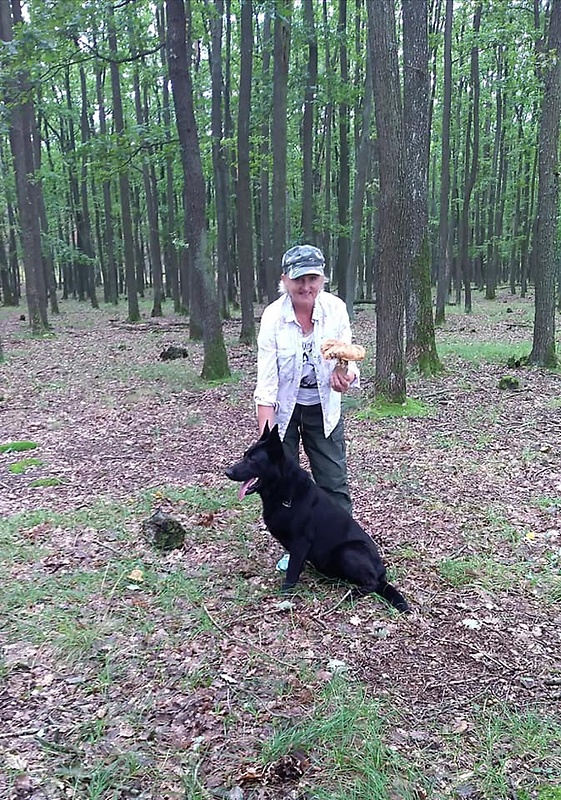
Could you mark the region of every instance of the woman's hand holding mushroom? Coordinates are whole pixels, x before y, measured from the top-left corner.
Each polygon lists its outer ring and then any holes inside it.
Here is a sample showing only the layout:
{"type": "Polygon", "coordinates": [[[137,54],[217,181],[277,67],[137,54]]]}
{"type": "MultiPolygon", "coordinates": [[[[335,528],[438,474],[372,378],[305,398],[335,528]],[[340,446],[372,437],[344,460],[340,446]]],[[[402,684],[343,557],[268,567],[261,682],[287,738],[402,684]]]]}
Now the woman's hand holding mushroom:
{"type": "Polygon", "coordinates": [[[333,390],[343,393],[347,391],[355,379],[356,376],[353,370],[348,367],[350,361],[356,361],[364,359],[365,355],[365,349],[359,345],[351,344],[340,340],[328,339],[321,346],[321,353],[323,357],[328,360],[336,359],[337,363],[332,373],[330,382],[333,390]]]}

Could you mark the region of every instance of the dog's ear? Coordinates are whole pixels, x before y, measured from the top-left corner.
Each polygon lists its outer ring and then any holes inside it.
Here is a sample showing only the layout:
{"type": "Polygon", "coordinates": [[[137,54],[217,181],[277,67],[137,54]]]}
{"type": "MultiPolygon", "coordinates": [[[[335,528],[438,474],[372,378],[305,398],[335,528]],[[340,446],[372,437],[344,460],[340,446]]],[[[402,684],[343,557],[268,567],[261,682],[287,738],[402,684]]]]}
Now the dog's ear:
{"type": "Polygon", "coordinates": [[[278,424],[275,424],[271,430],[267,440],[268,450],[273,457],[280,460],[284,455],[284,451],[283,447],[282,442],[279,435],[278,424]]]}
{"type": "Polygon", "coordinates": [[[268,421],[266,421],[261,435],[259,440],[264,440],[268,438],[270,434],[270,429],[268,421]]]}

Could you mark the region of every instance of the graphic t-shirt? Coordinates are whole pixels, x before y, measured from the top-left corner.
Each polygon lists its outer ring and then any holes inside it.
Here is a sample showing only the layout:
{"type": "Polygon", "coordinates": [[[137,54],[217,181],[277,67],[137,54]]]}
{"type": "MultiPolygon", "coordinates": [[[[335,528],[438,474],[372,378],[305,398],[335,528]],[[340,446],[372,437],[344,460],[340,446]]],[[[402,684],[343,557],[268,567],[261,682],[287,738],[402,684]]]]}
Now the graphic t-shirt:
{"type": "Polygon", "coordinates": [[[314,336],[312,331],[308,334],[302,337],[302,356],[303,360],[301,381],[297,396],[297,403],[304,405],[314,405],[320,402],[317,380],[315,369],[313,356],[314,352],[314,336]]]}

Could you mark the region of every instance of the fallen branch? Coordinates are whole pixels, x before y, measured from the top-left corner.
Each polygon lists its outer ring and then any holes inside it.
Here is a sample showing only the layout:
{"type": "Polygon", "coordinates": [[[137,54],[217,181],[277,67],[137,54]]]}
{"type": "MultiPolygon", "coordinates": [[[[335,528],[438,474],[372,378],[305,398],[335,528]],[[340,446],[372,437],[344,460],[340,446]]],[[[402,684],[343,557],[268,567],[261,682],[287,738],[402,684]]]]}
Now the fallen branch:
{"type": "Polygon", "coordinates": [[[14,737],[18,738],[36,735],[42,728],[34,728],[32,729],[24,729],[20,731],[0,732],[0,739],[6,739],[14,737]]]}

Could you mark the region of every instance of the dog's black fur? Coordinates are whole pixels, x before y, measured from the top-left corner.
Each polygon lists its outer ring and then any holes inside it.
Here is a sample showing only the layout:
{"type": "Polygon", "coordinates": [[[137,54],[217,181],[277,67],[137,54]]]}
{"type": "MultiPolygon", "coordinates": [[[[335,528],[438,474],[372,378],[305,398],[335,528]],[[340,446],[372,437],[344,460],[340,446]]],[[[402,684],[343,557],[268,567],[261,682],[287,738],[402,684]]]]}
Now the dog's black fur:
{"type": "Polygon", "coordinates": [[[362,595],[375,592],[402,613],[410,610],[407,601],[387,580],[385,567],[374,542],[351,516],[328,496],[295,461],[286,455],[276,425],[270,431],[267,424],[261,438],[247,450],[242,460],[226,469],[227,478],[242,483],[240,498],[255,491],[261,496],[265,524],[272,535],[291,554],[283,589],[291,589],[297,584],[305,562],[309,561],[318,571],[328,577],[346,580],[356,586],[355,595],[362,595]]]}

